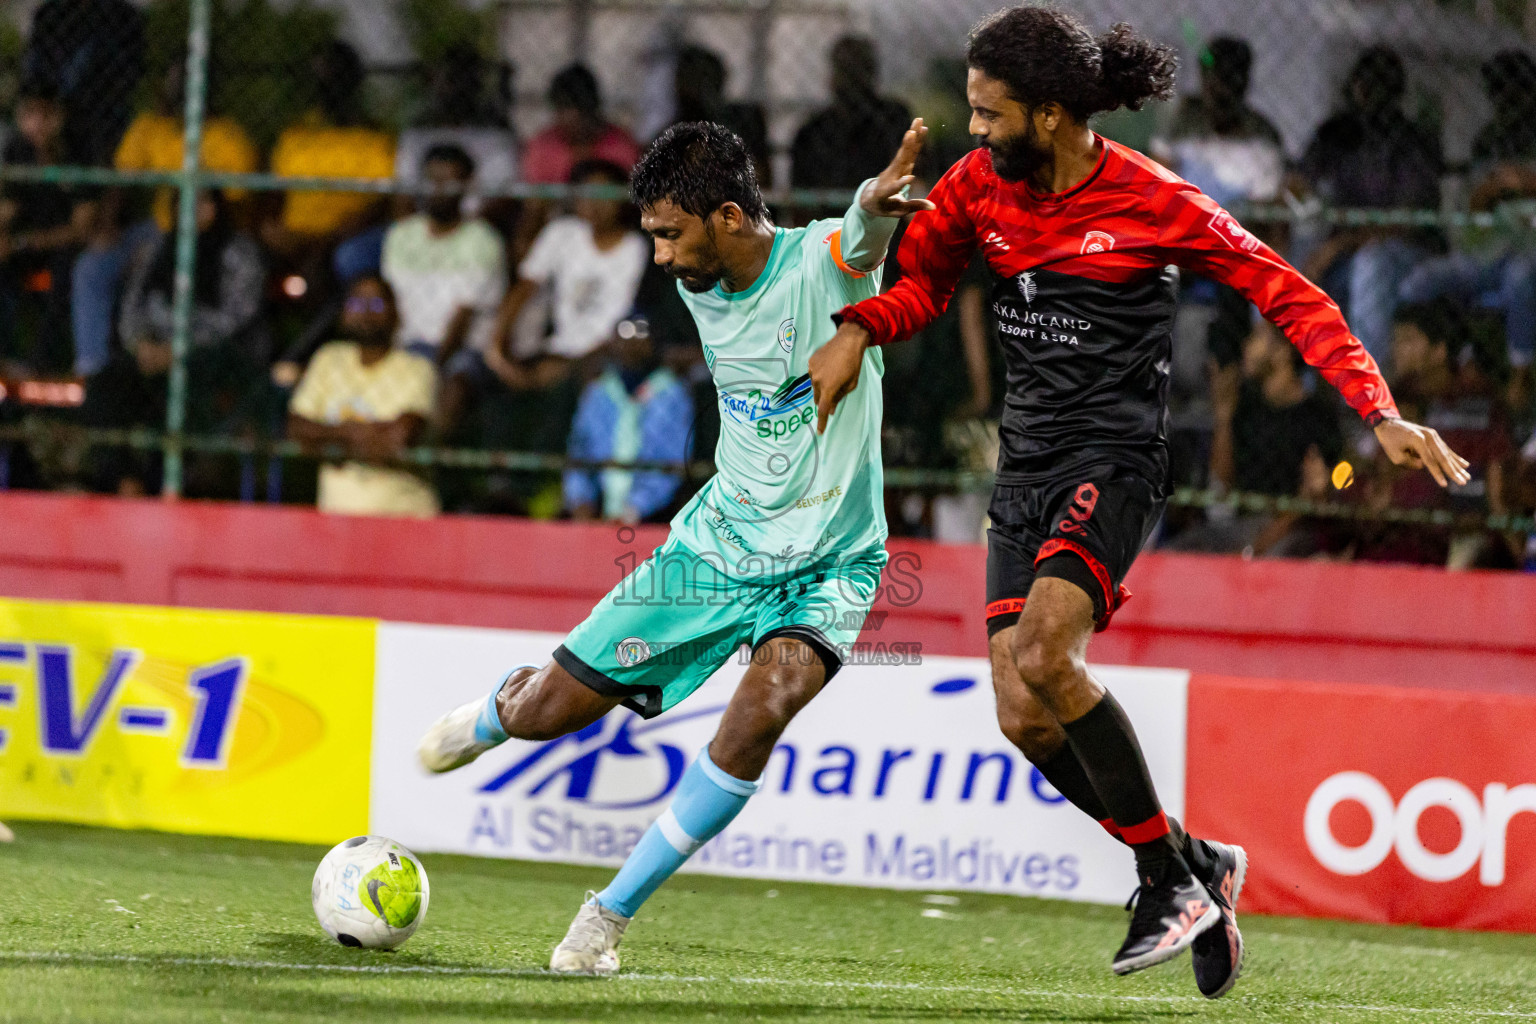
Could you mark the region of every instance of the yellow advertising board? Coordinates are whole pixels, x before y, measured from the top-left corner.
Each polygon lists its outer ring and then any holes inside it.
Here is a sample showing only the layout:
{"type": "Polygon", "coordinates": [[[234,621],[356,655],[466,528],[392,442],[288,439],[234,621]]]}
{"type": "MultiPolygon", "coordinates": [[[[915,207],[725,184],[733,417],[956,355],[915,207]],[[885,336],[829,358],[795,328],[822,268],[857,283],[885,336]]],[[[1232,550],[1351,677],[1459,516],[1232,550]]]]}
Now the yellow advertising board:
{"type": "Polygon", "coordinates": [[[33,818],[257,838],[329,843],[367,831],[376,621],[359,619],[0,599],[0,818],[33,818]]]}

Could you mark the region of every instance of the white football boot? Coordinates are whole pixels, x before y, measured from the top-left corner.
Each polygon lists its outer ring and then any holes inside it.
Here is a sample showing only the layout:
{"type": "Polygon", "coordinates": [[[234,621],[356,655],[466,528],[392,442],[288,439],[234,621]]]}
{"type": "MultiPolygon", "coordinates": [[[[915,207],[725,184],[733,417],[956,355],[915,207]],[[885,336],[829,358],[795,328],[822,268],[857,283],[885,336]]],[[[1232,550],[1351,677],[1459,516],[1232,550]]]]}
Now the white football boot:
{"type": "Polygon", "coordinates": [[[486,697],[480,697],[453,710],[438,719],[427,731],[418,744],[417,751],[419,760],[424,769],[433,773],[445,773],[469,763],[506,740],[484,741],[477,738],[476,727],[479,717],[487,702],[486,697]]]}
{"type": "Polygon", "coordinates": [[[2,823],[0,823],[0,842],[10,842],[14,840],[14,833],[2,823]]]}
{"type": "Polygon", "coordinates": [[[554,950],[551,957],[550,971],[563,974],[608,975],[616,973],[619,967],[617,948],[631,919],[602,907],[596,901],[596,893],[589,891],[584,902],[564,938],[554,950]]]}

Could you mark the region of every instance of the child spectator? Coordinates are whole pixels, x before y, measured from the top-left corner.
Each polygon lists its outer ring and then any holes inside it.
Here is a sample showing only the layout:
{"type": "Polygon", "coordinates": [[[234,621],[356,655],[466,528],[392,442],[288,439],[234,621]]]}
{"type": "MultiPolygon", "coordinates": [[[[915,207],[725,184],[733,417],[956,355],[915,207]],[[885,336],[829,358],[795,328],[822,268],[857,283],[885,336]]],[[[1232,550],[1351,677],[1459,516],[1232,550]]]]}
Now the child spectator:
{"type": "MultiPolygon", "coordinates": [[[[567,455],[572,459],[589,462],[685,462],[690,453],[694,409],[687,387],[659,360],[646,320],[637,317],[619,322],[612,346],[612,360],[581,395],[570,436],[567,455]]],[[[667,512],[681,483],[681,474],[657,470],[572,468],[563,475],[564,508],[574,519],[601,519],[632,524],[653,519],[667,512]]]]}
{"type": "Polygon", "coordinates": [[[429,189],[421,201],[421,212],[394,224],[385,238],[382,273],[397,297],[400,316],[399,344],[443,366],[446,379],[441,420],[447,430],[457,423],[468,390],[489,378],[484,356],[496,332],[497,310],[506,291],[506,253],[502,238],[484,220],[463,218],[464,192],[474,180],[475,163],[463,149],[453,145],[439,145],[426,152],[421,174],[429,189]]]}
{"type": "Polygon", "coordinates": [[[350,340],[327,343],[315,354],[293,395],[289,410],[289,436],[311,448],[341,447],[351,458],[343,464],[325,464],[320,470],[318,508],[331,513],[430,517],[438,513],[438,500],[431,486],[412,471],[378,465],[399,455],[418,440],[432,411],[436,377],[430,360],[393,346],[398,319],[393,292],[383,279],[365,275],[351,286],[344,305],[342,328],[350,340]]]}

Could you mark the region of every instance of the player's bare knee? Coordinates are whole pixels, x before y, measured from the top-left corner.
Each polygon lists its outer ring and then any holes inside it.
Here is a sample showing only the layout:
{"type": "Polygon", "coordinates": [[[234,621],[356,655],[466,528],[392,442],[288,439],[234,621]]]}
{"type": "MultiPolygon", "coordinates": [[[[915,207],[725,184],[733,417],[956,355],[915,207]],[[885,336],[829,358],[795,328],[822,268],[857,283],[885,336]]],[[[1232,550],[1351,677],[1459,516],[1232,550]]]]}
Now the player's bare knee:
{"type": "Polygon", "coordinates": [[[789,723],[820,689],[820,680],[813,678],[812,672],[798,666],[776,665],[768,671],[762,691],[759,717],[766,729],[775,730],[774,739],[789,723]]]}
{"type": "Polygon", "coordinates": [[[1024,685],[1048,708],[1053,707],[1053,697],[1073,685],[1083,669],[1070,646],[1058,632],[1046,629],[1025,629],[1022,622],[1013,649],[1015,666],[1024,685]]]}

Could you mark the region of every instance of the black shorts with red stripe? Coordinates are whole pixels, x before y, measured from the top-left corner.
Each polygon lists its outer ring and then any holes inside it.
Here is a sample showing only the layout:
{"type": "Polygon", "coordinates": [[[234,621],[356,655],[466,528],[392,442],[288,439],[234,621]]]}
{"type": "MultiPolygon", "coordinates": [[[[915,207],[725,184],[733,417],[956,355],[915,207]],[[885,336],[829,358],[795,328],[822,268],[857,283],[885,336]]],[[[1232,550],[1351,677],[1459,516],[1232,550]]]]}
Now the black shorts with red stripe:
{"type": "Polygon", "coordinates": [[[1097,630],[1106,629],[1114,612],[1129,595],[1121,583],[1166,506],[1166,491],[1143,472],[1120,465],[1101,465],[1042,483],[996,485],[989,511],[987,582],[987,623],[989,636],[1017,623],[1034,580],[1042,576],[1060,578],[1079,586],[1092,600],[1097,630]]]}

